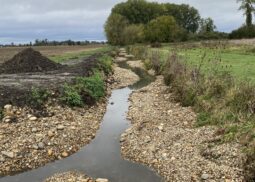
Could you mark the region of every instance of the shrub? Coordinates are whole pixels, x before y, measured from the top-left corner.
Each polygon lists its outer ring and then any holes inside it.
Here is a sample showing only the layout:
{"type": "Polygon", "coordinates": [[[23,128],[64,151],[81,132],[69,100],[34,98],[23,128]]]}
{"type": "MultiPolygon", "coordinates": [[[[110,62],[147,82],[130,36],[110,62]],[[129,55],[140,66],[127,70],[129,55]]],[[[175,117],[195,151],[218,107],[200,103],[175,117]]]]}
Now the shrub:
{"type": "Polygon", "coordinates": [[[171,42],[176,40],[181,29],[180,28],[177,24],[175,20],[172,16],[161,16],[149,22],[146,26],[145,30],[145,34],[146,40],[153,43],[156,42],[171,42]]]}
{"type": "Polygon", "coordinates": [[[125,28],[123,32],[123,36],[125,45],[135,44],[136,43],[140,43],[144,42],[144,25],[140,24],[139,25],[133,24],[130,25],[126,27],[125,28]]]}
{"type": "Polygon", "coordinates": [[[47,89],[37,88],[33,87],[31,90],[30,100],[29,100],[32,105],[36,107],[39,107],[43,105],[43,103],[45,103],[49,97],[50,95],[49,91],[45,90],[47,89]]]}
{"type": "Polygon", "coordinates": [[[80,107],[84,105],[82,98],[79,92],[75,86],[70,86],[72,85],[65,84],[63,88],[63,91],[61,100],[68,105],[73,107],[77,106],[80,107]]]}
{"type": "Polygon", "coordinates": [[[93,76],[89,77],[80,77],[76,78],[76,83],[77,87],[80,92],[87,92],[91,97],[97,101],[102,97],[105,95],[104,81],[103,80],[99,72],[96,72],[93,76]]]}
{"type": "Polygon", "coordinates": [[[74,82],[74,83],[69,85],[67,84],[64,85],[62,93],[61,100],[65,103],[71,106],[76,106],[80,107],[84,105],[85,104],[90,105],[94,103],[99,100],[99,99],[105,95],[104,82],[100,73],[96,71],[93,76],[87,77],[77,77],[74,82]]]}
{"type": "Polygon", "coordinates": [[[251,25],[253,26],[243,26],[239,28],[238,29],[231,32],[229,36],[230,39],[235,39],[250,38],[254,38],[255,36],[255,25],[251,25]]]}
{"type": "Polygon", "coordinates": [[[128,52],[129,52],[134,55],[137,59],[141,59],[143,60],[147,58],[148,56],[148,48],[146,46],[142,46],[136,45],[138,46],[132,46],[128,47],[128,52]]]}
{"type": "Polygon", "coordinates": [[[112,73],[113,69],[112,71],[112,57],[108,56],[104,55],[106,56],[101,57],[99,60],[99,69],[103,69],[101,70],[107,75],[111,73],[112,73]]]}
{"type": "Polygon", "coordinates": [[[239,113],[246,113],[246,115],[254,115],[255,113],[255,90],[254,86],[249,83],[242,83],[241,86],[236,87],[236,88],[228,103],[228,104],[232,109],[234,112],[239,113]]]}

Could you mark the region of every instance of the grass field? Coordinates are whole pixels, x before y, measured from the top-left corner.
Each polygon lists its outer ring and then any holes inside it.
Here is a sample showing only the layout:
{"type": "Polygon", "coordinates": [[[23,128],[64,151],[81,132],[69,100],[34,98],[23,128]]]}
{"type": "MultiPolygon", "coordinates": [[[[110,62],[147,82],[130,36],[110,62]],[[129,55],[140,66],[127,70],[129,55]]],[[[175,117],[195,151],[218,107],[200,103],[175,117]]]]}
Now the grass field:
{"type": "Polygon", "coordinates": [[[190,46],[178,45],[166,45],[159,49],[163,53],[163,57],[168,55],[172,51],[176,50],[182,57],[186,62],[189,65],[197,66],[201,64],[204,71],[207,71],[213,67],[218,66],[218,68],[226,71],[230,71],[236,79],[241,80],[249,80],[255,83],[255,48],[251,45],[236,45],[231,44],[227,45],[221,45],[213,47],[201,45],[190,46]]]}
{"type": "MultiPolygon", "coordinates": [[[[41,46],[31,47],[34,49],[41,52],[43,55],[53,60],[54,61],[61,62],[69,59],[76,58],[86,57],[92,54],[103,51],[107,49],[107,46],[103,45],[88,45],[86,46],[41,46]]],[[[0,47],[0,63],[2,63],[10,59],[16,54],[27,47],[0,47]]]]}

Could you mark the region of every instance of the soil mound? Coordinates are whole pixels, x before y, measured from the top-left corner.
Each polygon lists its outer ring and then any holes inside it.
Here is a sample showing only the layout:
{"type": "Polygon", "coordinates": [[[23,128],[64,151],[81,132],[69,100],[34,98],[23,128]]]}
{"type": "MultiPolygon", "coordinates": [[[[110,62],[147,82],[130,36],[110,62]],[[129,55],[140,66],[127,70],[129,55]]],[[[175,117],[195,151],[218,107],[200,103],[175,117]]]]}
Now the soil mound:
{"type": "Polygon", "coordinates": [[[37,72],[51,71],[56,70],[62,67],[62,65],[56,63],[41,55],[41,53],[32,49],[33,48],[27,48],[22,51],[14,56],[13,58],[6,62],[2,64],[0,70],[0,74],[2,73],[11,74],[18,73],[37,72]]]}

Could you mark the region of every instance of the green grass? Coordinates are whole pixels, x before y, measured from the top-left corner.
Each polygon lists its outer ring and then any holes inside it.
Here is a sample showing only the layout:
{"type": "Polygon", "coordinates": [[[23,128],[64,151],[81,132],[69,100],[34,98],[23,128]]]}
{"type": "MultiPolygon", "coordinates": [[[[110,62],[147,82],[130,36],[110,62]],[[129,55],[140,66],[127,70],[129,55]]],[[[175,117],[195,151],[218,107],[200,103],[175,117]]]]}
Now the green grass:
{"type": "Polygon", "coordinates": [[[106,47],[102,47],[90,50],[90,49],[80,52],[74,53],[66,53],[61,55],[51,56],[48,58],[55,62],[60,63],[71,60],[77,60],[86,58],[94,54],[99,53],[104,53],[111,50],[111,47],[109,46],[104,46],[106,47]]]}
{"type": "MultiPolygon", "coordinates": [[[[203,59],[202,63],[203,67],[201,68],[205,71],[208,71],[208,68],[215,64],[215,58],[219,57],[221,58],[219,64],[217,65],[219,69],[220,69],[232,72],[231,73],[236,79],[241,80],[249,80],[255,83],[255,55],[251,48],[241,46],[239,47],[233,47],[235,46],[224,49],[215,49],[200,47],[197,48],[183,49],[178,50],[180,55],[184,58],[188,65],[196,66],[200,64],[203,59]],[[203,58],[201,57],[206,56],[203,58]]],[[[163,55],[168,53],[168,52],[173,50],[173,47],[169,46],[159,49],[161,50],[163,55]]]]}

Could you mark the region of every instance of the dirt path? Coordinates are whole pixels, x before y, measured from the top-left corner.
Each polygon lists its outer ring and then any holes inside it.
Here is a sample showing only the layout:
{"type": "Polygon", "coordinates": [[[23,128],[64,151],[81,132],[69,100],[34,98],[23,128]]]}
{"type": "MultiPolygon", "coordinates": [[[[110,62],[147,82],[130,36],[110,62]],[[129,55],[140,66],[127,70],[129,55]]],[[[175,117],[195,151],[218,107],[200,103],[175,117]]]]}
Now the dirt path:
{"type": "MultiPolygon", "coordinates": [[[[199,181],[203,180],[208,181],[244,181],[242,167],[243,156],[239,144],[226,143],[228,144],[220,144],[216,132],[216,128],[208,127],[195,128],[194,125],[196,119],[196,115],[191,108],[184,108],[172,101],[172,94],[168,92],[168,89],[163,82],[163,78],[160,76],[153,83],[146,87],[133,93],[130,99],[131,105],[128,115],[133,125],[126,133],[122,135],[122,154],[127,159],[145,164],[153,168],[166,179],[164,181],[199,181]]],[[[136,66],[141,63],[132,63],[136,66]]]]}

